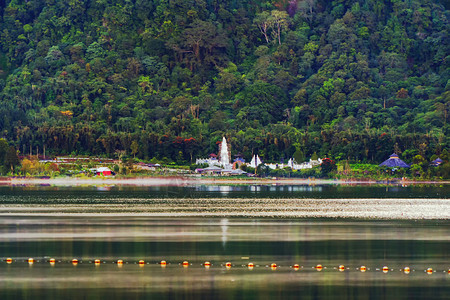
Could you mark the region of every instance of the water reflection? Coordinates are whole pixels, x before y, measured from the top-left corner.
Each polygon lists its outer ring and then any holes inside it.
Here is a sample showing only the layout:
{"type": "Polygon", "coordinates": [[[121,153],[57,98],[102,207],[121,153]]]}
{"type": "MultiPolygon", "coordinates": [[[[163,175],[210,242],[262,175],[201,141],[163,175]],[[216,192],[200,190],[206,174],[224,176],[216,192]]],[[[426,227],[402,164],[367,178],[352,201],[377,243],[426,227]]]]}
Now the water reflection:
{"type": "Polygon", "coordinates": [[[267,184],[263,185],[203,185],[181,186],[138,186],[104,185],[80,187],[60,186],[0,186],[0,203],[15,202],[17,194],[22,194],[21,200],[25,203],[40,202],[46,200],[52,201],[67,198],[74,198],[103,199],[106,194],[108,198],[143,198],[147,199],[158,198],[180,198],[184,199],[228,197],[233,198],[302,198],[309,197],[318,199],[335,198],[412,198],[447,198],[450,193],[450,185],[412,185],[404,187],[400,185],[359,185],[355,186],[337,185],[286,185],[267,184]]]}
{"type": "Polygon", "coordinates": [[[227,238],[228,223],[228,219],[222,219],[221,222],[222,238],[222,244],[225,249],[227,238]]]}
{"type": "Polygon", "coordinates": [[[321,186],[262,186],[255,188],[242,186],[169,188],[157,187],[136,189],[113,187],[108,190],[93,188],[0,188],[0,299],[7,299],[210,299],[282,299],[286,298],[319,299],[448,299],[449,225],[448,219],[450,203],[444,188],[399,189],[396,193],[383,187],[365,189],[321,186]],[[417,191],[420,196],[412,197],[410,193],[417,191]],[[188,261],[188,268],[183,268],[183,261],[188,261]],[[205,268],[205,262],[210,262],[210,268],[205,268]],[[227,270],[227,261],[232,266],[227,270]]]}

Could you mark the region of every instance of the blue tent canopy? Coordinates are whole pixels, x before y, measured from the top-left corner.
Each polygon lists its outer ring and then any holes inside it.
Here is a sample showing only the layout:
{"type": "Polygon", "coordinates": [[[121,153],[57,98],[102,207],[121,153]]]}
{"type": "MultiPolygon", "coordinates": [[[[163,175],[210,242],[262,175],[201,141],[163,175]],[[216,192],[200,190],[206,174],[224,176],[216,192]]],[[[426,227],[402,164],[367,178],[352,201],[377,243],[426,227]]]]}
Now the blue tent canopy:
{"type": "Polygon", "coordinates": [[[443,160],[439,158],[436,159],[431,162],[431,165],[436,166],[438,166],[443,163],[443,160]]]}
{"type": "Polygon", "coordinates": [[[393,153],[395,154],[390,155],[389,159],[388,159],[379,165],[380,166],[385,166],[391,168],[398,167],[405,168],[409,168],[410,166],[400,159],[397,154],[393,153]]]}

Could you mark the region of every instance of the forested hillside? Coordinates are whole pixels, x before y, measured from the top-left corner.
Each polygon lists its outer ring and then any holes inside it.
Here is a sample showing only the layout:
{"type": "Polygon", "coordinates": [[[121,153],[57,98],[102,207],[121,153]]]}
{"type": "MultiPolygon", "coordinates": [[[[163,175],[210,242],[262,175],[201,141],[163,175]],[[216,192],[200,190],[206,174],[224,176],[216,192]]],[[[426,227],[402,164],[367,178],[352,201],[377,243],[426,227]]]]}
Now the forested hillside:
{"type": "Polygon", "coordinates": [[[118,150],[143,159],[157,158],[183,162],[217,151],[216,142],[226,135],[234,154],[241,153],[247,159],[256,152],[266,161],[275,161],[295,155],[297,159],[308,158],[313,154],[357,161],[380,162],[395,151],[408,161],[418,154],[428,158],[449,148],[450,72],[449,12],[439,1],[423,0],[281,0],[277,1],[239,0],[11,0],[0,0],[0,134],[23,152],[46,148],[47,154],[86,154],[115,156],[118,150]]]}

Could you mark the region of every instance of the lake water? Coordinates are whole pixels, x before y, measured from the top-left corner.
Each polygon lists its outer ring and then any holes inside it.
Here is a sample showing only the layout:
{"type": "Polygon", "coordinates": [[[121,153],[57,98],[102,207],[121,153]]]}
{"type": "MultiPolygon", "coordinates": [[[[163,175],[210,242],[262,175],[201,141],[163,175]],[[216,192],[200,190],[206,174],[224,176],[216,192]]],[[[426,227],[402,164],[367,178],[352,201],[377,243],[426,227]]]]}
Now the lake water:
{"type": "Polygon", "coordinates": [[[450,230],[450,189],[448,185],[398,186],[311,186],[307,185],[291,186],[198,186],[179,187],[134,187],[100,186],[94,187],[0,186],[0,299],[277,299],[281,298],[322,299],[448,299],[450,278],[449,242],[450,230]],[[168,263],[164,268],[159,264],[162,259],[168,263]],[[208,270],[204,265],[205,261],[212,262],[208,270]],[[403,270],[407,265],[411,269],[408,275],[403,270]],[[49,263],[50,257],[56,259],[54,266],[49,263]],[[28,264],[28,258],[34,258],[34,264],[28,264]],[[249,262],[254,264],[253,270],[248,268],[249,262]],[[74,265],[71,259],[78,259],[78,264],[74,265]],[[95,259],[102,261],[99,265],[94,264],[95,259]],[[361,273],[361,266],[366,266],[366,271],[361,273]],[[182,266],[183,261],[189,262],[187,267],[182,266]],[[12,263],[7,263],[6,258],[12,258],[12,263]],[[431,275],[425,272],[432,267],[431,275]],[[123,259],[123,266],[116,262],[123,259]]]}

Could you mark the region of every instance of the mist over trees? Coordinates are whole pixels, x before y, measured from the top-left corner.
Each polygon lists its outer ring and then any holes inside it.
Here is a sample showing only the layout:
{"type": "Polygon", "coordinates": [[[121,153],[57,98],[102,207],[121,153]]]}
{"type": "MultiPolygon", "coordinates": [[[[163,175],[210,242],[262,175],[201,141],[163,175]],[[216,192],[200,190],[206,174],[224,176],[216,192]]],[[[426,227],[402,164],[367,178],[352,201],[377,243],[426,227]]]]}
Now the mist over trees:
{"type": "Polygon", "coordinates": [[[421,0],[340,0],[332,1],[310,0],[251,1],[219,0],[103,0],[97,1],[7,0],[0,3],[0,135],[12,143],[22,153],[28,153],[28,149],[46,149],[47,154],[116,155],[117,150],[142,159],[156,158],[184,162],[218,151],[216,143],[226,136],[234,154],[241,153],[248,159],[256,152],[266,161],[278,161],[300,152],[305,159],[314,154],[355,161],[379,162],[395,151],[408,161],[417,155],[428,158],[449,149],[450,70],[449,12],[439,1],[421,0]]]}

